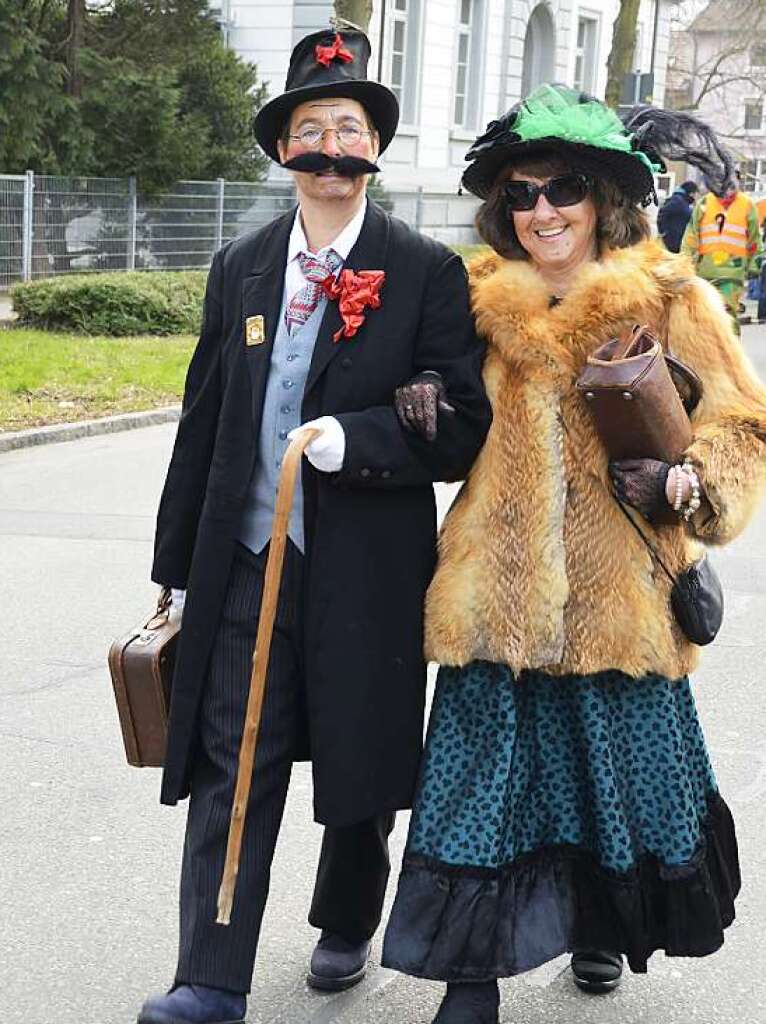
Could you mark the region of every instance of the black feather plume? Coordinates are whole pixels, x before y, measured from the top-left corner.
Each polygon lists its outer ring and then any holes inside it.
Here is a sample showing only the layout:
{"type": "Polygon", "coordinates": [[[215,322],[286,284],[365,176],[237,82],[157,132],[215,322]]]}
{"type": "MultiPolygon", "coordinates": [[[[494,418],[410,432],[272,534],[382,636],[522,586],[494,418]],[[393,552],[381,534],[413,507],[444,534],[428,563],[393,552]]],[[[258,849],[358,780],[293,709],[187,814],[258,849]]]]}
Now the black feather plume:
{"type": "Polygon", "coordinates": [[[728,182],[734,180],[734,161],[728,150],[721,144],[713,130],[699,119],[689,114],[661,109],[647,104],[641,104],[633,107],[620,115],[626,129],[634,135],[633,147],[647,154],[653,160],[685,161],[699,168],[705,175],[714,191],[723,192],[728,182]]]}

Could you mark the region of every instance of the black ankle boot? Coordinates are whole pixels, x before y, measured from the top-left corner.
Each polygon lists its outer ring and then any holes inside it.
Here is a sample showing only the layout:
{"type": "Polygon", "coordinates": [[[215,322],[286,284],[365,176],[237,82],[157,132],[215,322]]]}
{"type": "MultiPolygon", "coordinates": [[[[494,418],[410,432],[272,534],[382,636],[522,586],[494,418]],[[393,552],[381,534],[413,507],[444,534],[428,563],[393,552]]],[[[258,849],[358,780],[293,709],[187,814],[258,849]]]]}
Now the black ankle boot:
{"type": "Polygon", "coordinates": [[[613,951],[599,950],[578,950],[573,953],[571,963],[574,980],[578,987],[584,991],[592,993],[604,993],[614,990],[620,982],[623,970],[622,955],[613,951]]]}
{"type": "Polygon", "coordinates": [[[499,992],[496,980],[482,983],[448,983],[446,993],[433,1024],[499,1024],[499,992]]]}

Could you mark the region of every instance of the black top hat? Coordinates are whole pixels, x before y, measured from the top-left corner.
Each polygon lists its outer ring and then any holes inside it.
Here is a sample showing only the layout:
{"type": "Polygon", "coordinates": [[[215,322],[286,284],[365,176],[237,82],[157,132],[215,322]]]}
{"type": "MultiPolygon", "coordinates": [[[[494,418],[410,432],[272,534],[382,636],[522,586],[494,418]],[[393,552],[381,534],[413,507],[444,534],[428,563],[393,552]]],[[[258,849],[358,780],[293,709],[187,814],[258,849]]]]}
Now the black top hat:
{"type": "Polygon", "coordinates": [[[354,99],[363,105],[369,114],[380,136],[380,153],[385,150],[395,134],[399,116],[399,107],[396,97],[387,87],[365,78],[371,49],[367,36],[362,31],[328,29],[305,36],[292,52],[284,93],[270,101],[260,110],[255,119],[254,130],[258,142],[269,157],[279,162],[276,143],[292,111],[306,100],[324,97],[342,97],[354,99]]]}

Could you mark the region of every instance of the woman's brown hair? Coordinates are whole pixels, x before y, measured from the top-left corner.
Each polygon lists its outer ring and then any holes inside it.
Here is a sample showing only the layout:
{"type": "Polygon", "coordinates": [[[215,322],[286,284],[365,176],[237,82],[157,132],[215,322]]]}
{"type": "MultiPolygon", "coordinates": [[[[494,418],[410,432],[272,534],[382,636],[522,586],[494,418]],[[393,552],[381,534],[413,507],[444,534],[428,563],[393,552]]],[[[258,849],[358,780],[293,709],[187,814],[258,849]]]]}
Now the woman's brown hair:
{"type": "MultiPolygon", "coordinates": [[[[511,215],[507,209],[504,188],[514,172],[543,179],[580,170],[568,162],[564,156],[551,152],[529,158],[504,169],[496,181],[489,196],[479,209],[476,218],[477,230],[482,239],[505,259],[526,260],[530,257],[517,238],[511,215]]],[[[596,236],[599,253],[606,249],[628,247],[650,236],[651,230],[646,214],[626,197],[616,184],[605,178],[589,175],[597,219],[596,236]]]]}

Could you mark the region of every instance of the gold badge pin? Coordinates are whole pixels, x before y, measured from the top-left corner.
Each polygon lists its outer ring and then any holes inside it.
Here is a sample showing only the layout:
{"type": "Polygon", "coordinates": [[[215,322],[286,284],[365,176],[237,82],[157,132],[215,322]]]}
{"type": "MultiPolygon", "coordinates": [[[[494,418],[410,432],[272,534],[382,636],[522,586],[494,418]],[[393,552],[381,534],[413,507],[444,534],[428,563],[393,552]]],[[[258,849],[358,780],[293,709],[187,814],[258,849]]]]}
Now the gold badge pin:
{"type": "Polygon", "coordinates": [[[245,338],[247,346],[259,345],[263,343],[265,339],[264,324],[264,318],[262,314],[246,318],[246,325],[245,338]]]}

